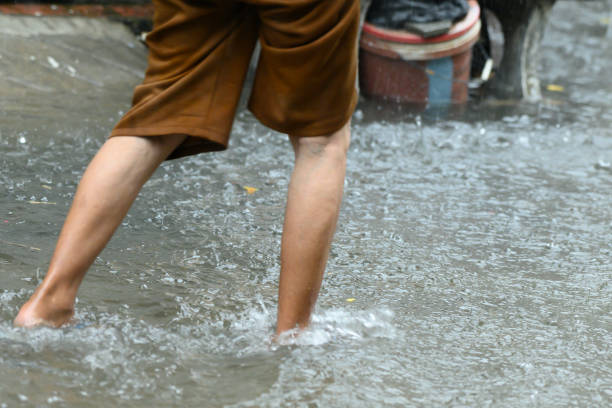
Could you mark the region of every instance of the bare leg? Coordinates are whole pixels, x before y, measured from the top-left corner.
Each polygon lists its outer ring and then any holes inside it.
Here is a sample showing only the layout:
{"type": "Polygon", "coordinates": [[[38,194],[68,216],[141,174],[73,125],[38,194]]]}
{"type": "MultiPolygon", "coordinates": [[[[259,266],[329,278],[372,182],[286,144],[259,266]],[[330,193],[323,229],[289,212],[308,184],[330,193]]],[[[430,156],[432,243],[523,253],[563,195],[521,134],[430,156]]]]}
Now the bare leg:
{"type": "Polygon", "coordinates": [[[80,284],[90,266],[109,241],[112,235],[125,216],[144,183],[148,180],[154,171],[170,152],[184,140],[185,136],[174,135],[151,138],[125,136],[110,138],[101,148],[88,167],[81,180],[71,207],[61,232],[45,278],[32,296],[22,307],[14,321],[14,325],[26,327],[40,325],[60,326],[70,320],[73,314],[74,302],[80,284]]]}
{"type": "Polygon", "coordinates": [[[318,296],[333,235],[336,227],[343,191],[347,152],[350,140],[350,127],[348,123],[340,130],[329,136],[301,138],[291,137],[296,156],[295,167],[290,181],[281,248],[281,274],[279,286],[279,299],[277,327],[277,334],[297,327],[302,328],[308,325],[311,313],[318,296]]]}

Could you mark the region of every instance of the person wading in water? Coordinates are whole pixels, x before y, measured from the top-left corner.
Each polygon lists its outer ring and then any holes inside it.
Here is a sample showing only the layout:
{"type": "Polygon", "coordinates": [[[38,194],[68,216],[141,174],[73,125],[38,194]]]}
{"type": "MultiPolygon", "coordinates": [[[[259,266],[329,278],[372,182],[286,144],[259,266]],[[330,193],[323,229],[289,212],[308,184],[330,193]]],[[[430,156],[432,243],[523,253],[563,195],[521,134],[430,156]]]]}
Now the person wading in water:
{"type": "Polygon", "coordinates": [[[144,184],[163,161],[226,148],[245,77],[256,42],[261,43],[261,52],[248,108],[264,125],[288,135],[295,153],[295,163],[289,186],[281,247],[281,267],[276,333],[307,327],[319,292],[340,208],[350,136],[349,121],[357,102],[356,79],[359,0],[216,0],[200,2],[185,0],[155,0],[154,28],[146,40],[149,48],[148,66],[143,83],[135,88],[132,107],[115,127],[84,173],[61,232],[45,278],[15,318],[14,325],[29,327],[40,325],[59,327],[72,319],[77,291],[88,269],[111,238],[144,184]]]}

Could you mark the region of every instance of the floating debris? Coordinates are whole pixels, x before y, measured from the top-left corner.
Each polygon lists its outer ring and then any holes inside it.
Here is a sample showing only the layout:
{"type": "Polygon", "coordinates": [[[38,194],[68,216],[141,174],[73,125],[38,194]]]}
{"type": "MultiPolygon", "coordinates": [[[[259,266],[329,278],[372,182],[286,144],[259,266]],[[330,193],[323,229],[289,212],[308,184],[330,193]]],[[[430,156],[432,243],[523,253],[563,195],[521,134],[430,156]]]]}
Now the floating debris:
{"type": "Polygon", "coordinates": [[[566,89],[563,86],[555,84],[550,84],[547,86],[547,90],[553,92],[562,92],[566,89]]]}
{"type": "Polygon", "coordinates": [[[243,186],[244,190],[248,193],[246,194],[252,194],[259,190],[258,189],[258,188],[247,186],[243,186]]]}
{"type": "Polygon", "coordinates": [[[41,251],[41,249],[39,248],[34,247],[18,243],[7,241],[0,239],[0,242],[5,244],[19,247],[29,249],[33,251],[41,251]]]}
{"type": "Polygon", "coordinates": [[[52,202],[36,201],[27,201],[31,204],[36,205],[54,205],[58,204],[56,202],[52,202]]]}

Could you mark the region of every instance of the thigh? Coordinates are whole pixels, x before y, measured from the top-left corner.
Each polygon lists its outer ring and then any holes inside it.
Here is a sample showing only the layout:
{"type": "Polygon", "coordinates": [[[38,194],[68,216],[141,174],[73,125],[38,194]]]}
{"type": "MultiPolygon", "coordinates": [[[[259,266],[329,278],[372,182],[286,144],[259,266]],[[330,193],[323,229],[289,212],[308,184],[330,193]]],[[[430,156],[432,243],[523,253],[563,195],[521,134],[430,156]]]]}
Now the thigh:
{"type": "Polygon", "coordinates": [[[260,21],[259,36],[262,49],[250,102],[250,108],[262,122],[280,131],[298,136],[317,136],[329,134],[341,128],[349,119],[357,101],[357,95],[355,87],[357,64],[357,39],[359,24],[359,0],[250,0],[257,8],[257,13],[260,21]]]}
{"type": "Polygon", "coordinates": [[[158,136],[172,134],[184,134],[190,137],[169,157],[173,158],[205,151],[224,149],[227,145],[230,131],[251,56],[257,37],[257,19],[252,7],[241,2],[230,0],[154,0],[155,11],[153,31],[147,35],[146,41],[149,48],[148,65],[144,82],[135,88],[132,107],[113,130],[112,135],[158,136]]]}
{"type": "Polygon", "coordinates": [[[153,0],[154,7],[153,30],[146,36],[146,42],[149,49],[148,65],[145,82],[151,82],[168,79],[185,73],[214,52],[240,23],[241,15],[244,14],[245,6],[233,1],[153,0]]]}

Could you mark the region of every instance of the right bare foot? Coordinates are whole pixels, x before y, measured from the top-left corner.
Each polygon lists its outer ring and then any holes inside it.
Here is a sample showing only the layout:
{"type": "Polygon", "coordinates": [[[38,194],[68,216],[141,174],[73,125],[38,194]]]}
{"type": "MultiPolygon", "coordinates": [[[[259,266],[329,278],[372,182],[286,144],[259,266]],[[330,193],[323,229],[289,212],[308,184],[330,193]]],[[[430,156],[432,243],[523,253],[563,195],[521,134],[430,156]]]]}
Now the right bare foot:
{"type": "Polygon", "coordinates": [[[59,327],[67,323],[71,320],[75,310],[72,306],[60,305],[55,296],[46,296],[40,292],[40,288],[32,296],[21,308],[13,323],[16,326],[30,328],[40,326],[59,327]]]}

